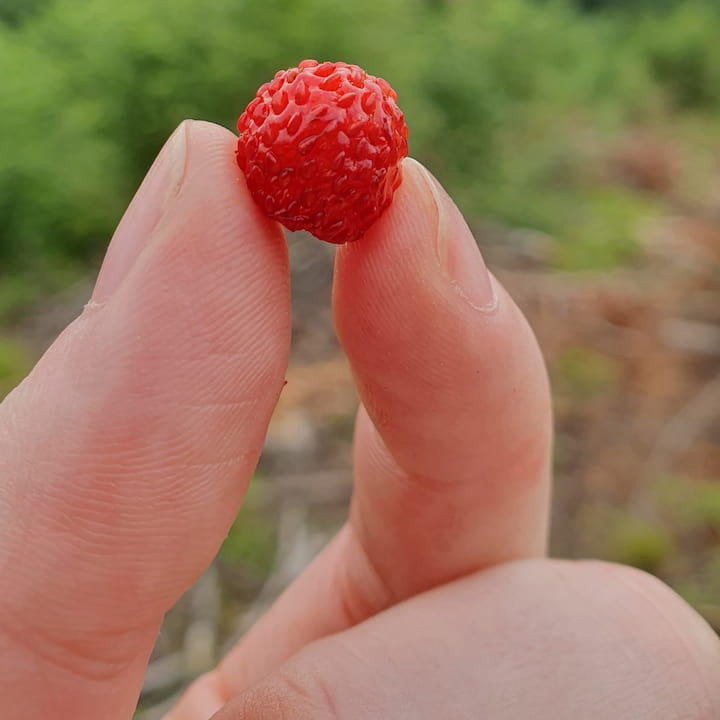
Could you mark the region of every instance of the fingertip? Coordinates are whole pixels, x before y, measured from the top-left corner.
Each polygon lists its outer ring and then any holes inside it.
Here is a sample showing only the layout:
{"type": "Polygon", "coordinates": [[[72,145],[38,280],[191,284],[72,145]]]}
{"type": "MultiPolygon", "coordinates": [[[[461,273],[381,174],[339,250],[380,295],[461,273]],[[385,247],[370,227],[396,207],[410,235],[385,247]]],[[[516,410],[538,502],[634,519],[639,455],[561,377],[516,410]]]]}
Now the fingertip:
{"type": "MultiPolygon", "coordinates": [[[[390,285],[394,290],[403,287],[406,293],[412,293],[415,279],[428,274],[437,268],[437,258],[432,243],[436,233],[439,219],[438,210],[428,188],[422,167],[414,160],[406,159],[403,164],[402,182],[396,193],[392,204],[360,241],[338,247],[336,266],[336,292],[351,294],[357,289],[371,285],[390,285]]],[[[337,311],[342,311],[342,305],[336,305],[337,311]]]]}
{"type": "MultiPolygon", "coordinates": [[[[225,127],[206,121],[188,120],[186,131],[188,153],[183,182],[178,196],[182,201],[184,192],[191,197],[218,204],[214,211],[226,209],[244,226],[253,231],[271,237],[276,244],[285,247],[283,231],[279,224],[266,216],[252,199],[245,178],[236,161],[237,137],[225,127]]],[[[211,222],[217,218],[205,213],[204,219],[211,222]]]]}
{"type": "Polygon", "coordinates": [[[116,229],[108,248],[91,297],[91,304],[102,304],[112,296],[126,277],[160,225],[171,214],[177,214],[184,206],[196,211],[198,203],[206,205],[213,195],[215,200],[225,200],[214,211],[214,218],[205,212],[199,222],[212,222],[221,213],[226,212],[242,221],[246,226],[273,237],[281,245],[282,233],[278,225],[263,215],[249,196],[244,178],[235,161],[236,137],[226,128],[209,122],[187,119],[180,123],[163,146],[133,198],[116,229]]]}
{"type": "Polygon", "coordinates": [[[182,185],[187,166],[188,128],[191,121],[183,121],[171,135],[160,151],[130,203],[115,231],[105,255],[91,298],[92,304],[102,304],[117,290],[145,245],[153,229],[161,218],[164,210],[182,185]]]}

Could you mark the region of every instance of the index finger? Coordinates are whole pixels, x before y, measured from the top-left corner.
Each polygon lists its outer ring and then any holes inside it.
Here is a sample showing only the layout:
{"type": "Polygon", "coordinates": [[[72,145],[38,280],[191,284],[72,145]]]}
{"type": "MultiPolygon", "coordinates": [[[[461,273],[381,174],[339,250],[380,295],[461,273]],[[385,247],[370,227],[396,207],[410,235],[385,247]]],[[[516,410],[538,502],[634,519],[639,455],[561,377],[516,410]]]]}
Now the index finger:
{"type": "Polygon", "coordinates": [[[279,227],[260,215],[234,163],[235,136],[209,123],[185,122],[177,130],[142,185],[114,237],[91,303],[52,345],[29,377],[0,406],[0,714],[6,720],[34,717],[127,719],[135,705],[145,666],[164,613],[210,564],[235,516],[261,450],[267,425],[284,381],[290,341],[290,301],[286,246],[279,227]]]}

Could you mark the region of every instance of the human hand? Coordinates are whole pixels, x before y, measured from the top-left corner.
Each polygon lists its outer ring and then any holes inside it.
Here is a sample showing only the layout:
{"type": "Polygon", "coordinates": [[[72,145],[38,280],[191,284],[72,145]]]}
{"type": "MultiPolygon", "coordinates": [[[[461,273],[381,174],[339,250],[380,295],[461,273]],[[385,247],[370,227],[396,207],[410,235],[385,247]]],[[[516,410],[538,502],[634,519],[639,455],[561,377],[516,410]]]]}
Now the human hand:
{"type": "MultiPolygon", "coordinates": [[[[551,422],[546,377],[534,339],[516,306],[486,271],[467,227],[446,195],[416,163],[408,160],[394,204],[360,243],[338,248],[334,296],[335,321],[362,399],[355,435],[355,491],[349,521],[336,538],[216,669],[193,684],[168,720],[311,718],[627,719],[720,717],[720,646],[710,628],[671,591],[647,575],[617,566],[544,560],[548,505],[551,422]]],[[[282,388],[290,341],[289,277],[284,236],[256,210],[233,163],[233,134],[207,123],[185,123],[167,144],[115,233],[89,304],[0,408],[0,716],[4,719],[128,720],[132,715],[148,658],[164,614],[210,563],[233,520],[259,455],[270,414],[282,388]]]]}

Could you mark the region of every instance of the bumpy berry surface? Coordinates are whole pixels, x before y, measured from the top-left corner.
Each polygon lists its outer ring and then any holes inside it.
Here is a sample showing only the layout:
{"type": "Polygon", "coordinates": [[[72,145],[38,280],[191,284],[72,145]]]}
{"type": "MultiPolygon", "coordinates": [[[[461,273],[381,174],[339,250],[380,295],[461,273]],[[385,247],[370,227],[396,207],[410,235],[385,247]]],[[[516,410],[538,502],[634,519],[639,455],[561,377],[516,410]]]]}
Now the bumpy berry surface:
{"type": "Polygon", "coordinates": [[[307,230],[321,240],[333,243],[352,242],[360,238],[389,205],[401,180],[400,163],[407,154],[407,127],[395,93],[385,80],[369,75],[359,67],[343,63],[321,63],[308,59],[295,68],[278,72],[273,81],[262,86],[238,121],[239,138],[236,159],[245,176],[252,196],[266,214],[292,230],[307,230]]]}

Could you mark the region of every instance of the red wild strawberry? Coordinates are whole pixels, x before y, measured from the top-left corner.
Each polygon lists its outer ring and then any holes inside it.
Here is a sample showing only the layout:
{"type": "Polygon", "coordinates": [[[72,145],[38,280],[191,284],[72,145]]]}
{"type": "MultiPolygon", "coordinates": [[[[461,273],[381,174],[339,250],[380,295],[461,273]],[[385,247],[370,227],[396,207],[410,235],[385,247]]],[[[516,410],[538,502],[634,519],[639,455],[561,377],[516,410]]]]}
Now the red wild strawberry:
{"type": "Polygon", "coordinates": [[[307,230],[321,240],[333,243],[351,242],[361,237],[389,205],[401,180],[400,163],[407,154],[407,128],[394,91],[383,79],[371,76],[357,66],[341,63],[320,63],[306,59],[296,68],[278,72],[273,81],[262,86],[238,121],[239,137],[236,160],[245,174],[251,195],[266,214],[292,230],[307,230]]]}

